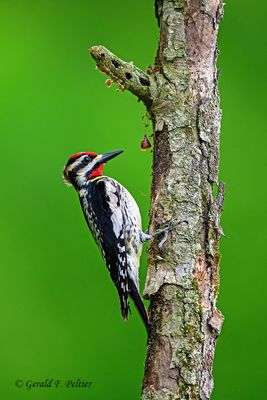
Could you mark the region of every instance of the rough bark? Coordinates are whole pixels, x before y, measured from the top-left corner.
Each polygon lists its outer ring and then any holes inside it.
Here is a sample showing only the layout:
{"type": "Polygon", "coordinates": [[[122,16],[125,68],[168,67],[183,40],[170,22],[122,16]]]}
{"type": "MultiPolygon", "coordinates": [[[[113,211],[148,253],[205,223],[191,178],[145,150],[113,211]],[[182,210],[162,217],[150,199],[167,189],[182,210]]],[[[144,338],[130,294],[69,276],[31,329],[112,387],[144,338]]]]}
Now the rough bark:
{"type": "Polygon", "coordinates": [[[216,307],[219,283],[219,262],[220,216],[224,195],[223,183],[218,184],[219,146],[219,135],[221,115],[217,85],[218,74],[216,69],[218,24],[222,16],[223,6],[221,0],[156,0],[155,7],[160,29],[159,45],[154,68],[150,68],[150,76],[129,63],[126,63],[101,46],[94,46],[90,51],[100,69],[120,84],[123,89],[128,89],[143,101],[151,117],[154,130],[154,149],[151,197],[150,230],[155,231],[171,222],[175,226],[161,250],[155,239],[148,249],[148,271],[144,295],[150,299],[149,313],[151,327],[142,393],[142,400],[209,400],[213,389],[212,368],[216,341],[223,322],[223,317],[216,307]]]}

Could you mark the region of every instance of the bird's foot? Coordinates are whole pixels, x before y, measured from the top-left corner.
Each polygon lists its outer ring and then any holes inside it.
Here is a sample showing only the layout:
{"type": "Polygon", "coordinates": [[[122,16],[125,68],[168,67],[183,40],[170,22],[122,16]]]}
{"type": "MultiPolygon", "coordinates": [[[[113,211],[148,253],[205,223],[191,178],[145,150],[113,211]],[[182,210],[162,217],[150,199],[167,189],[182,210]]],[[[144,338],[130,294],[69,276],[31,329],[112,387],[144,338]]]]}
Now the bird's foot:
{"type": "Polygon", "coordinates": [[[157,246],[161,249],[164,244],[166,241],[170,232],[178,225],[182,223],[188,223],[188,221],[184,220],[173,223],[170,223],[166,228],[160,229],[159,229],[152,234],[148,234],[148,230],[147,230],[141,234],[141,240],[143,243],[147,241],[151,240],[163,234],[163,237],[157,246]]]}

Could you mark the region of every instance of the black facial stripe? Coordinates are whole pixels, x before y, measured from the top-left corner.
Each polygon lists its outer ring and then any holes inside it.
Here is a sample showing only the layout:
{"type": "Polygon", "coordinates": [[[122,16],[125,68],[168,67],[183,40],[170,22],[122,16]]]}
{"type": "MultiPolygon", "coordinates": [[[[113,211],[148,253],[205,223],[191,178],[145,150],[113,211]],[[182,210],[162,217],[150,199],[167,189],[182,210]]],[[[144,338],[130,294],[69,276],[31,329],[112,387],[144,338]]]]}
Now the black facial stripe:
{"type": "Polygon", "coordinates": [[[92,157],[86,154],[82,154],[82,155],[77,157],[74,159],[70,159],[67,165],[66,166],[65,171],[69,165],[70,171],[67,172],[67,177],[65,174],[65,178],[75,187],[79,186],[78,185],[77,182],[77,177],[81,171],[82,175],[78,178],[80,179],[84,179],[86,180],[95,169],[99,167],[100,163],[98,161],[95,165],[91,165],[93,160],[96,156],[92,157]],[[84,162],[85,155],[86,156],[90,158],[90,162],[84,162]],[[74,161],[77,164],[72,165],[74,161]]]}
{"type": "Polygon", "coordinates": [[[97,169],[100,165],[100,162],[98,162],[94,165],[93,170],[97,169]]]}
{"type": "MultiPolygon", "coordinates": [[[[73,167],[73,171],[72,169],[71,174],[76,175],[78,171],[85,168],[86,166],[86,164],[84,164],[81,159],[79,163],[74,169],[73,167]]],[[[87,166],[88,165],[89,165],[88,163],[87,166]]]]}
{"type": "Polygon", "coordinates": [[[75,158],[70,158],[67,163],[66,166],[67,167],[72,164],[78,160],[80,160],[78,159],[84,155],[81,155],[75,158]]]}

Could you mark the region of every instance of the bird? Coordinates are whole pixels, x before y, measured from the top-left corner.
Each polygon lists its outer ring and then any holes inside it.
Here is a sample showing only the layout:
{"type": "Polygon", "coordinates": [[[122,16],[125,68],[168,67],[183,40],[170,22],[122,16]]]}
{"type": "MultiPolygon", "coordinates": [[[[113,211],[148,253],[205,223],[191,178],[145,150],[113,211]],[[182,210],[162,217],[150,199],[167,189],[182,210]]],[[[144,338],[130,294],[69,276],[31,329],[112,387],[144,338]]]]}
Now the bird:
{"type": "Polygon", "coordinates": [[[124,320],[128,320],[129,310],[129,298],[131,298],[136,307],[149,335],[149,322],[146,309],[140,295],[139,286],[139,266],[143,243],[165,232],[164,228],[151,235],[142,231],[141,217],[138,205],[127,189],[113,178],[103,175],[103,169],[105,164],[122,153],[122,149],[111,152],[100,154],[93,152],[80,152],[71,156],[65,165],[63,173],[65,183],[72,186],[77,192],[86,222],[101,252],[111,278],[117,290],[120,302],[121,313],[124,320]]]}

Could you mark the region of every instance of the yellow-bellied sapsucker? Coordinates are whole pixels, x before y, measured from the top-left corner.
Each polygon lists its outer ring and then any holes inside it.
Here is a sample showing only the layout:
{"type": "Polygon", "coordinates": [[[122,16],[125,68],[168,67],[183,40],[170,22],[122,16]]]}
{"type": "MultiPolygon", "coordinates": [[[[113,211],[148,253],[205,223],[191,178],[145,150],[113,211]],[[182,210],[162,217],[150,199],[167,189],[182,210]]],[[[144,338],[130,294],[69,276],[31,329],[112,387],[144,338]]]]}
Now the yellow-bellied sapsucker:
{"type": "Polygon", "coordinates": [[[124,319],[128,319],[129,306],[128,297],[130,296],[138,310],[148,331],[148,320],[147,313],[139,293],[139,276],[138,276],[140,257],[142,249],[142,243],[163,232],[164,230],[159,231],[152,235],[148,235],[142,231],[141,220],[139,209],[135,201],[131,195],[122,185],[112,178],[103,175],[103,171],[104,163],[122,153],[122,151],[114,151],[114,152],[98,155],[92,152],[83,152],[73,155],[68,161],[64,169],[64,176],[65,182],[72,185],[78,193],[83,212],[87,223],[100,249],[112,279],[117,289],[119,295],[121,307],[121,312],[124,319]]]}

